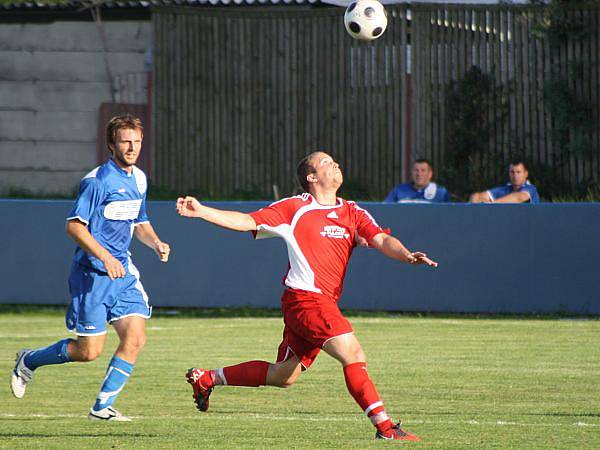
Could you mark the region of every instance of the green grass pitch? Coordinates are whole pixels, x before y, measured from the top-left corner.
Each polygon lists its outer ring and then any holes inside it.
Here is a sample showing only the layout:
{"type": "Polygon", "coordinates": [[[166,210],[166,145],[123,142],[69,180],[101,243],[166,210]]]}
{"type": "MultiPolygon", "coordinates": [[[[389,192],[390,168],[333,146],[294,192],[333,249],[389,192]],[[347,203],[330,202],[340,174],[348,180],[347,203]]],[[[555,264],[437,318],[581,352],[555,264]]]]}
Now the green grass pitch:
{"type": "MultiPolygon", "coordinates": [[[[347,392],[339,364],[323,353],[292,389],[219,387],[212,395],[209,413],[196,412],[184,374],[190,366],[218,367],[250,359],[273,359],[283,330],[280,317],[173,317],[160,314],[148,322],[148,342],[129,382],[114,406],[135,419],[132,423],[96,423],[85,418],[101,383],[107,363],[117,342],[115,333],[110,331],[105,353],[97,362],[46,367],[37,371],[24,399],[13,399],[8,384],[15,353],[19,348],[44,346],[66,336],[61,312],[47,308],[18,314],[0,309],[0,373],[4,381],[0,391],[0,448],[112,449],[207,448],[342,448],[347,449],[390,448],[401,443],[374,441],[374,430],[347,392]]],[[[396,316],[351,316],[355,331],[367,353],[370,372],[392,418],[402,418],[406,429],[422,437],[422,443],[403,443],[403,447],[422,449],[496,448],[501,449],[600,448],[600,321],[594,320],[396,316]]]]}

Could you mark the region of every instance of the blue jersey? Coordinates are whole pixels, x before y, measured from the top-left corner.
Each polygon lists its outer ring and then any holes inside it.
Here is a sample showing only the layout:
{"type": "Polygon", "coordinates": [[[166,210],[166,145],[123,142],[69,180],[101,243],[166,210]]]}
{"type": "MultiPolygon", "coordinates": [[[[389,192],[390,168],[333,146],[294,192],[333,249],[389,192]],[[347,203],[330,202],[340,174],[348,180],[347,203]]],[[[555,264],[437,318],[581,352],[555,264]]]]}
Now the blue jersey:
{"type": "MultiPolygon", "coordinates": [[[[112,159],[85,175],[80,184],[79,193],[74,206],[66,220],[77,219],[86,224],[89,231],[99,244],[105,248],[127,268],[129,254],[128,250],[132,238],[134,225],[148,221],[145,202],[147,187],[147,180],[145,175],[141,170],[134,166],[131,174],[119,167],[112,159]]],[[[85,266],[91,267],[102,272],[107,272],[102,262],[79,247],[75,251],[74,261],[85,266]]]]}
{"type": "Polygon", "coordinates": [[[528,203],[535,204],[539,203],[539,196],[536,187],[527,181],[518,189],[513,191],[513,187],[510,182],[503,186],[496,187],[486,191],[492,200],[496,200],[509,194],[513,192],[520,192],[524,191],[528,193],[530,197],[530,199],[528,203]]]}
{"type": "Polygon", "coordinates": [[[383,202],[413,203],[422,203],[445,202],[450,202],[450,196],[446,188],[431,181],[425,188],[420,189],[416,189],[412,183],[406,183],[397,185],[387,196],[383,202]]]}

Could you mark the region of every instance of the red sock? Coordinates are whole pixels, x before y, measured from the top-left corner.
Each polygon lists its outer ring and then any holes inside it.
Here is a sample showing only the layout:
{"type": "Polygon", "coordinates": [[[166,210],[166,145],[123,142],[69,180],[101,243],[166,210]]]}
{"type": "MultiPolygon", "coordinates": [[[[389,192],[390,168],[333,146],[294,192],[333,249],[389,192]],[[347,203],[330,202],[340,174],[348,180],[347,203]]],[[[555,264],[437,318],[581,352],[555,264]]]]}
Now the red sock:
{"type": "Polygon", "coordinates": [[[371,420],[373,424],[377,427],[379,431],[385,431],[393,426],[392,422],[387,415],[379,394],[368,374],[366,363],[362,362],[357,362],[344,367],[344,374],[346,383],[348,390],[358,404],[371,420]]]}
{"type": "Polygon", "coordinates": [[[219,370],[219,374],[224,384],[235,386],[242,386],[257,387],[262,385],[266,385],[267,372],[270,365],[268,362],[255,360],[242,363],[232,366],[225,367],[219,370]]]}

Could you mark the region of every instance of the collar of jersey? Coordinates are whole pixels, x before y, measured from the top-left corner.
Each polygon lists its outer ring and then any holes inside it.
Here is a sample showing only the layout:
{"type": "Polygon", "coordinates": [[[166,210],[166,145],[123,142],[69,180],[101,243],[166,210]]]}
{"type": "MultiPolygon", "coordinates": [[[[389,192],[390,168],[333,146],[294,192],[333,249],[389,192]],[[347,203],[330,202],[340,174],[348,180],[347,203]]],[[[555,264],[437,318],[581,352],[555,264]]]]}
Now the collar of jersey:
{"type": "MultiPolygon", "coordinates": [[[[527,185],[531,185],[531,184],[528,179],[527,179],[519,189],[519,190],[523,188],[523,187],[527,185]]],[[[512,188],[514,187],[510,181],[506,183],[506,186],[510,186],[512,188]]]]}
{"type": "Polygon", "coordinates": [[[123,176],[128,177],[128,178],[132,176],[133,172],[131,173],[128,172],[117,165],[111,157],[108,162],[113,168],[115,170],[121,174],[123,176]]]}
{"type": "Polygon", "coordinates": [[[416,192],[424,192],[431,183],[431,182],[423,188],[421,189],[417,189],[413,181],[412,183],[411,181],[410,185],[412,189],[416,192]]]}
{"type": "Polygon", "coordinates": [[[343,202],[341,198],[337,197],[336,196],[336,201],[337,201],[336,205],[321,205],[312,194],[309,194],[312,200],[312,204],[316,204],[317,205],[319,209],[331,209],[338,208],[342,206],[343,206],[343,202]]]}

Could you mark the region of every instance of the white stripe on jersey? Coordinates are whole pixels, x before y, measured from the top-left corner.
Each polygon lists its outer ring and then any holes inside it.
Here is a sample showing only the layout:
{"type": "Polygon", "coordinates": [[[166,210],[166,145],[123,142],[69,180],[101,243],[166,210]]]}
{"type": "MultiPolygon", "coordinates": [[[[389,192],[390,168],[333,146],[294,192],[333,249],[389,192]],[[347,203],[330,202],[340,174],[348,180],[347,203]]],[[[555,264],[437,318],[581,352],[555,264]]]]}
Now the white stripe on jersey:
{"type": "Polygon", "coordinates": [[[319,293],[322,291],[315,286],[315,275],[300,248],[294,236],[292,227],[288,224],[284,224],[274,227],[262,224],[257,227],[257,238],[281,237],[286,242],[288,250],[288,257],[290,264],[290,269],[286,277],[285,285],[291,288],[304,290],[319,293]]]}
{"type": "Polygon", "coordinates": [[[302,194],[302,196],[296,196],[295,198],[301,197],[304,200],[312,199],[311,203],[298,209],[291,220],[291,224],[282,224],[274,227],[262,224],[257,226],[257,239],[275,237],[282,237],[287,244],[290,267],[284,283],[287,287],[318,293],[323,293],[315,284],[315,275],[300,247],[294,235],[294,230],[300,218],[305,214],[314,210],[322,210],[335,209],[343,206],[343,201],[338,197],[336,205],[321,205],[309,194],[302,194]]]}
{"type": "Polygon", "coordinates": [[[98,166],[83,177],[83,179],[91,178],[95,178],[98,171],[100,167],[101,166],[98,166]]]}
{"type": "Polygon", "coordinates": [[[135,166],[133,166],[133,173],[138,190],[142,196],[147,190],[147,179],[145,173],[141,170],[135,166]]]}
{"type": "Polygon", "coordinates": [[[83,217],[78,216],[74,216],[72,217],[68,217],[67,216],[66,221],[68,221],[76,219],[80,221],[86,225],[86,227],[89,223],[89,221],[82,218],[83,217]]]}
{"type": "MultiPolygon", "coordinates": [[[[305,201],[308,200],[308,197],[310,194],[303,193],[303,194],[285,198],[278,200],[269,204],[268,206],[272,206],[285,201],[293,199],[299,198],[305,201]]],[[[263,209],[265,208],[260,208],[263,209]]]]}

